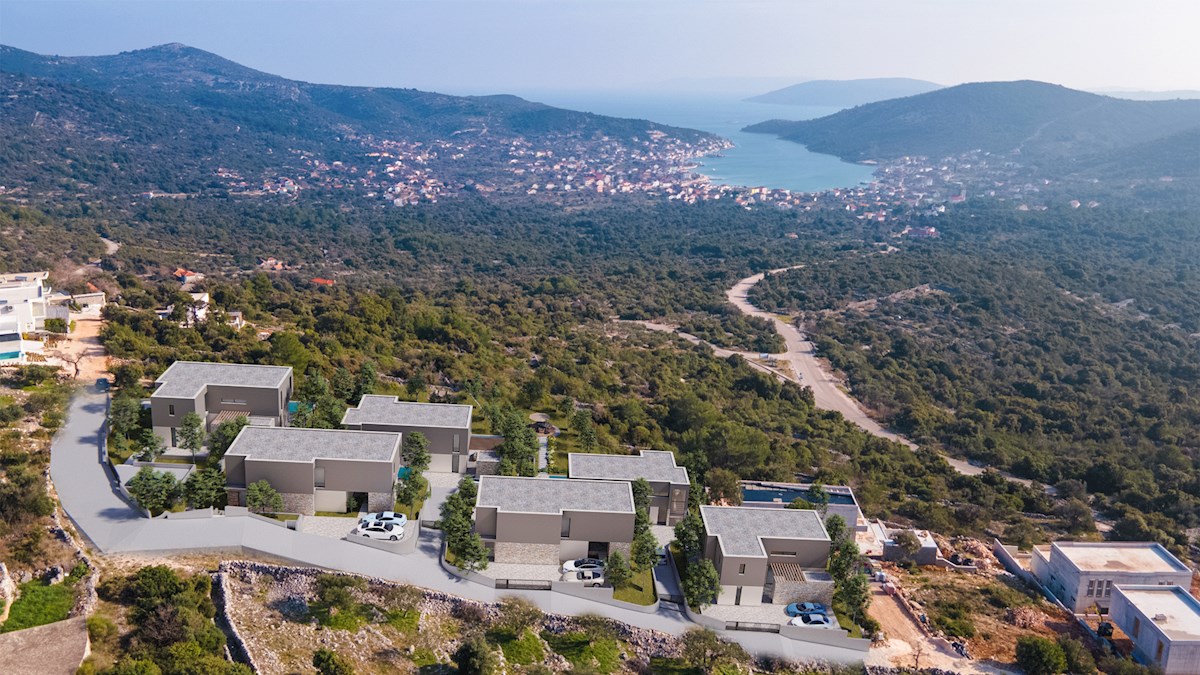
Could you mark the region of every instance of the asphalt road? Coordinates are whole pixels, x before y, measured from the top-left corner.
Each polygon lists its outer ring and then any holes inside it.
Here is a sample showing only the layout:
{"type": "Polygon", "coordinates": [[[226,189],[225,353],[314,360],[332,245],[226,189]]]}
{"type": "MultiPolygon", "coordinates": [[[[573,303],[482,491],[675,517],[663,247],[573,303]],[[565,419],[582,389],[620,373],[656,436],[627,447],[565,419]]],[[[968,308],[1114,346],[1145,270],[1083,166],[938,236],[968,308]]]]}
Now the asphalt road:
{"type": "MultiPolygon", "coordinates": [[[[551,591],[501,591],[455,577],[439,565],[440,536],[436,530],[423,530],[414,553],[402,556],[341,540],[289,530],[280,523],[249,516],[223,516],[189,519],[147,519],[122,496],[104,460],[104,446],[107,397],[90,386],[73,395],[64,426],[52,441],[51,476],[64,510],[93,548],[105,553],[134,552],[168,555],[172,553],[226,551],[235,554],[252,551],[305,565],[356,573],[410,584],[490,603],[505,595],[524,595],[545,611],[572,615],[595,613],[630,624],[678,635],[695,626],[674,606],[664,603],[656,613],[648,614],[551,591]]],[[[791,640],[775,634],[723,630],[724,637],[737,642],[753,653],[802,661],[861,662],[863,654],[853,650],[791,640]]],[[[430,500],[430,517],[436,518],[436,506],[450,490],[437,490],[430,500]]]]}

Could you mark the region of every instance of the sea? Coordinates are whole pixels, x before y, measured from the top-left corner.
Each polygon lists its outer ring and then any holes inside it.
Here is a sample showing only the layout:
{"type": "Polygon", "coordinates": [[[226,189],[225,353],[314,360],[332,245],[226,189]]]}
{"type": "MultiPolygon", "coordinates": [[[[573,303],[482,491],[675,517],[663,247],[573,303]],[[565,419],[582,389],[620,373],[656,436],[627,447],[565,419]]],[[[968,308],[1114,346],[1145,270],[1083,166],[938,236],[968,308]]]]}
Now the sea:
{"type": "Polygon", "coordinates": [[[817,118],[837,112],[839,108],[755,103],[725,95],[705,94],[582,92],[522,92],[525,98],[562,108],[620,117],[644,119],[663,124],[707,131],[731,140],[736,145],[719,156],[704,157],[697,171],[718,183],[738,186],[779,188],[802,192],[815,192],[835,188],[852,187],[871,180],[873,167],[845,162],[831,155],[810,152],[802,145],[767,134],[746,133],[740,130],[745,126],[770,119],[800,120],[817,118]]]}

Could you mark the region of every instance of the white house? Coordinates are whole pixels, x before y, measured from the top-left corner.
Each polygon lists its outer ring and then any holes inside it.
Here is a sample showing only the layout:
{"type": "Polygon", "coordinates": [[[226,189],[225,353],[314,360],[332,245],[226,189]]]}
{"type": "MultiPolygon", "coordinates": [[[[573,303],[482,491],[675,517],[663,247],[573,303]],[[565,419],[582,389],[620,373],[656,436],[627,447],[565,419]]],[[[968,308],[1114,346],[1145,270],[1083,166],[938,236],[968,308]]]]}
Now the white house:
{"type": "Polygon", "coordinates": [[[1117,586],[1113,592],[1110,617],[1113,623],[1128,635],[1134,646],[1134,658],[1144,664],[1157,666],[1166,675],[1194,675],[1200,672],[1200,602],[1182,586],[1150,585],[1117,586]]]}
{"type": "Polygon", "coordinates": [[[44,329],[46,318],[59,318],[69,321],[69,311],[66,304],[51,302],[52,290],[46,283],[48,271],[0,275],[0,363],[11,363],[24,361],[28,353],[41,351],[41,342],[21,339],[23,334],[44,329]]]}
{"type": "Polygon", "coordinates": [[[1034,548],[1031,560],[1031,570],[1036,579],[1053,594],[1066,607],[1073,612],[1082,613],[1096,607],[1103,611],[1108,609],[1116,585],[1189,585],[1192,574],[1190,569],[1159,544],[1150,542],[1055,542],[1048,550],[1034,548]]]}

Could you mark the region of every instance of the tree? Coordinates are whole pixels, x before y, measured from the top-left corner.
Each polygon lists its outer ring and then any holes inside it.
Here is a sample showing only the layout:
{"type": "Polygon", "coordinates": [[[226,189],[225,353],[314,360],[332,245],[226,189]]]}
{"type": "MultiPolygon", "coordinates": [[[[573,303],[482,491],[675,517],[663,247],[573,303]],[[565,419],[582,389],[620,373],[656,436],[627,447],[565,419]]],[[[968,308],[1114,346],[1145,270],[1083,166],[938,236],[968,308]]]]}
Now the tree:
{"type": "Polygon", "coordinates": [[[866,616],[866,611],[870,603],[871,596],[869,583],[865,574],[854,574],[836,585],[834,595],[835,602],[841,605],[856,624],[862,624],[866,616]]]}
{"type": "Polygon", "coordinates": [[[698,557],[701,552],[705,535],[703,522],[699,516],[694,513],[690,512],[674,526],[675,539],[685,558],[690,560],[698,557]]]}
{"type": "Polygon", "coordinates": [[[632,579],[632,572],[628,563],[623,555],[618,551],[612,551],[608,557],[604,572],[607,582],[615,589],[625,586],[632,579]]]}
{"type": "Polygon", "coordinates": [[[235,419],[222,421],[211,433],[208,440],[209,453],[208,458],[209,464],[213,465],[221,460],[240,432],[249,423],[246,415],[239,415],[235,419]]]}
{"type": "Polygon", "coordinates": [[[706,482],[708,487],[710,503],[723,503],[736,506],[742,504],[742,493],[739,478],[735,473],[726,469],[714,468],[708,471],[706,475],[706,482]]]}
{"type": "Polygon", "coordinates": [[[137,504],[152,514],[157,514],[171,507],[178,496],[178,482],[171,473],[156,471],[148,466],[143,466],[134,477],[128,481],[126,488],[137,504]]]}
{"type": "Polygon", "coordinates": [[[829,495],[822,483],[815,481],[809,487],[806,494],[806,500],[812,505],[811,508],[818,511],[824,517],[827,511],[829,502],[829,495]]]}
{"type": "Polygon", "coordinates": [[[367,361],[361,367],[357,378],[350,403],[357,404],[364,395],[368,395],[373,393],[377,385],[378,377],[376,367],[373,362],[367,361]]]}
{"type": "Polygon", "coordinates": [[[296,334],[291,332],[276,332],[270,338],[271,348],[270,346],[271,362],[277,365],[287,365],[292,366],[293,370],[300,373],[305,373],[312,359],[312,355],[304,345],[296,334]]]}
{"type": "Polygon", "coordinates": [[[250,510],[259,513],[277,513],[284,508],[283,498],[278,491],[274,489],[267,480],[259,480],[249,485],[246,492],[247,504],[250,510]]]}
{"type": "Polygon", "coordinates": [[[689,606],[697,610],[716,601],[720,593],[721,588],[719,576],[711,561],[705,558],[689,564],[682,584],[685,598],[689,606]]]}
{"type": "Polygon", "coordinates": [[[586,452],[591,452],[595,450],[598,444],[598,436],[594,424],[589,417],[580,425],[574,428],[578,436],[581,448],[586,452]]]}
{"type": "Polygon", "coordinates": [[[349,402],[354,395],[355,389],[355,383],[354,379],[348,370],[344,367],[339,367],[335,372],[330,382],[330,388],[333,395],[342,400],[349,402]]]}
{"type": "Polygon", "coordinates": [[[1066,667],[1065,671],[1074,675],[1095,675],[1097,671],[1097,665],[1091,653],[1081,641],[1068,635],[1060,635],[1057,641],[1064,654],[1066,667]]]}
{"type": "Polygon", "coordinates": [[[122,394],[113,399],[110,409],[110,422],[113,432],[125,438],[129,438],[132,433],[139,429],[142,412],[141,402],[136,396],[122,394]]]}
{"type": "Polygon", "coordinates": [[[312,664],[317,670],[320,675],[354,675],[354,670],[350,662],[346,659],[332,650],[325,648],[320,648],[313,653],[312,664]]]}
{"type": "Polygon", "coordinates": [[[1018,639],[1016,650],[1016,659],[1017,663],[1027,675],[1056,675],[1065,671],[1067,666],[1066,657],[1061,647],[1055,642],[1047,638],[1038,636],[1023,636],[1018,639]]]}
{"type": "Polygon", "coordinates": [[[694,628],[687,631],[681,638],[681,653],[684,660],[698,670],[705,673],[711,673],[720,665],[732,663],[742,663],[750,658],[741,646],[721,639],[714,631],[706,628],[694,628]]]}
{"type": "Polygon", "coordinates": [[[110,369],[113,375],[113,382],[114,386],[122,390],[133,389],[137,388],[140,384],[141,379],[144,375],[144,371],[140,363],[133,362],[129,362],[114,366],[110,369]]]}
{"type": "Polygon", "coordinates": [[[833,546],[837,546],[846,538],[849,533],[848,527],[843,517],[836,514],[826,516],[825,523],[826,530],[833,546]]]}
{"type": "Polygon", "coordinates": [[[474,572],[486,569],[488,565],[488,551],[479,534],[470,532],[460,543],[454,552],[457,559],[457,566],[467,572],[474,572]]]}
{"type": "Polygon", "coordinates": [[[499,671],[499,661],[486,639],[481,635],[474,635],[463,642],[453,656],[453,660],[458,668],[458,672],[462,675],[492,675],[499,671]]]}
{"type": "Polygon", "coordinates": [[[189,505],[193,508],[224,508],[228,502],[226,490],[226,482],[224,472],[211,468],[205,468],[191,473],[183,483],[183,493],[189,505]]]}
{"type": "Polygon", "coordinates": [[[898,547],[907,555],[911,557],[917,553],[922,547],[919,538],[910,530],[902,530],[895,532],[892,536],[892,541],[898,547]]]}
{"type": "Polygon", "coordinates": [[[651,569],[656,565],[658,543],[652,532],[648,528],[635,533],[631,548],[631,559],[636,568],[643,571],[651,569]]]}
{"type": "Polygon", "coordinates": [[[396,484],[396,500],[401,503],[406,505],[411,508],[426,495],[428,487],[428,482],[420,473],[415,473],[410,475],[396,484]]]}
{"type": "Polygon", "coordinates": [[[650,483],[643,477],[638,477],[631,485],[635,509],[644,511],[648,513],[650,508],[651,500],[653,492],[650,483]]]}
{"type": "Polygon", "coordinates": [[[196,453],[202,448],[205,437],[204,426],[204,421],[195,411],[184,414],[178,432],[179,447],[191,451],[193,460],[195,463],[196,453]]]}
{"type": "Polygon", "coordinates": [[[413,472],[422,473],[429,468],[431,458],[428,450],[429,442],[426,436],[420,432],[405,433],[402,443],[402,456],[405,463],[413,472]]]}
{"type": "Polygon", "coordinates": [[[835,583],[846,580],[854,573],[860,558],[860,552],[855,542],[848,538],[843,540],[831,549],[828,565],[828,570],[835,583]]]}

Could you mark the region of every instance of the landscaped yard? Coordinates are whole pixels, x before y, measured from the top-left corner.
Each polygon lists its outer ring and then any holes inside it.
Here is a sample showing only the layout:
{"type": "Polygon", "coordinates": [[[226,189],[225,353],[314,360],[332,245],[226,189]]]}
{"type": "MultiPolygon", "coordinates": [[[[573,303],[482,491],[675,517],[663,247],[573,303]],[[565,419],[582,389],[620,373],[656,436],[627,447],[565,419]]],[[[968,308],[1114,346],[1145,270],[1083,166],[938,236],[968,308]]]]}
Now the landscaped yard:
{"type": "Polygon", "coordinates": [[[315,511],[314,516],[329,517],[356,518],[359,516],[359,512],[355,511],[343,512],[315,511]]]}
{"type": "Polygon", "coordinates": [[[283,514],[267,513],[260,513],[258,515],[284,522],[289,521],[296,520],[300,517],[298,514],[282,513],[283,514]]]}
{"type": "Polygon", "coordinates": [[[652,605],[657,598],[652,569],[647,569],[635,573],[629,583],[614,591],[613,599],[640,605],[652,605]]]}

